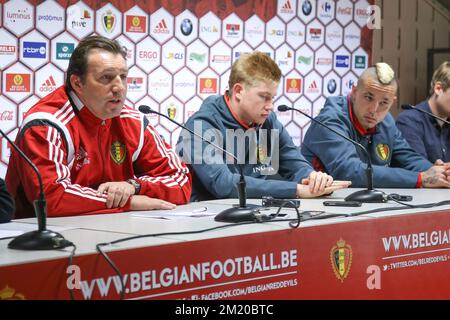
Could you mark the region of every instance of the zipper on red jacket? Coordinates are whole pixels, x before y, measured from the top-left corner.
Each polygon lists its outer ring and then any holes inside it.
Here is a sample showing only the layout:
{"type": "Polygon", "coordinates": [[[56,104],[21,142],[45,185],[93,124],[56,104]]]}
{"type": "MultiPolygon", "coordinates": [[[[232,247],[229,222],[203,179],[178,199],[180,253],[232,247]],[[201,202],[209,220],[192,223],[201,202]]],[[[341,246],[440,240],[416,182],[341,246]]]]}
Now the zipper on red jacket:
{"type": "MultiPolygon", "coordinates": [[[[98,145],[101,146],[102,146],[102,138],[105,128],[106,124],[106,120],[102,120],[101,125],[99,128],[98,141],[98,145]]],[[[105,169],[105,161],[103,152],[100,152],[102,162],[102,177],[101,181],[105,181],[104,173],[105,169]]],[[[109,155],[109,152],[108,153],[109,155]]]]}

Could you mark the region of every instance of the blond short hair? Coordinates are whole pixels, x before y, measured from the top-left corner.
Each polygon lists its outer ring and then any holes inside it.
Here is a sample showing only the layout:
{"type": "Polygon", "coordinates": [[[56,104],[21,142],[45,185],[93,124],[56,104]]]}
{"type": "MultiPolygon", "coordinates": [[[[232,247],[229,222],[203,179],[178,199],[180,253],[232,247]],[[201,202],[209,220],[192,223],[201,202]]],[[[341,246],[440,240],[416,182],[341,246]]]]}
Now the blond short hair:
{"type": "Polygon", "coordinates": [[[436,83],[437,82],[441,82],[441,85],[443,89],[443,91],[446,91],[450,86],[450,61],[446,61],[440,65],[435,71],[432,78],[430,85],[430,95],[431,97],[434,93],[434,87],[436,83]]]}
{"type": "Polygon", "coordinates": [[[279,82],[281,78],[281,71],[277,64],[266,54],[261,52],[253,52],[255,53],[241,55],[239,59],[232,65],[229,81],[229,89],[231,90],[236,83],[241,83],[252,86],[259,82],[270,81],[279,82]]]}

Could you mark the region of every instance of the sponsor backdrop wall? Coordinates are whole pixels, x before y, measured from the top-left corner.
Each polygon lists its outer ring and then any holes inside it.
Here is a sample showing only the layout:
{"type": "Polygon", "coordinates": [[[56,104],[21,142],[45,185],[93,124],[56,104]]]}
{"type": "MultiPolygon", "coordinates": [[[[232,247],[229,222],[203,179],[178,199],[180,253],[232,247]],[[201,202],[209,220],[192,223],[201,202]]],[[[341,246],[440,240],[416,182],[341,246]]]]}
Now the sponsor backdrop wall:
{"type": "MultiPolygon", "coordinates": [[[[129,71],[127,104],[136,108],[143,103],[183,123],[196,111],[207,96],[222,93],[226,90],[231,64],[243,53],[259,50],[268,54],[280,65],[283,75],[274,106],[282,104],[296,106],[314,116],[318,114],[327,96],[348,93],[358,76],[370,63],[372,47],[372,31],[366,27],[370,3],[365,0],[280,0],[276,1],[244,0],[223,1],[215,0],[183,1],[102,1],[36,1],[13,0],[0,3],[0,127],[11,139],[15,139],[24,114],[37,101],[63,84],[68,61],[74,48],[81,39],[94,33],[118,40],[127,50],[129,71]]],[[[285,125],[297,145],[301,144],[302,138],[309,125],[309,119],[291,112],[277,114],[280,120],[285,125]]],[[[181,130],[165,119],[149,117],[150,121],[169,144],[174,145],[181,130]]],[[[4,177],[10,152],[7,142],[2,138],[0,152],[0,177],[4,177]]]]}

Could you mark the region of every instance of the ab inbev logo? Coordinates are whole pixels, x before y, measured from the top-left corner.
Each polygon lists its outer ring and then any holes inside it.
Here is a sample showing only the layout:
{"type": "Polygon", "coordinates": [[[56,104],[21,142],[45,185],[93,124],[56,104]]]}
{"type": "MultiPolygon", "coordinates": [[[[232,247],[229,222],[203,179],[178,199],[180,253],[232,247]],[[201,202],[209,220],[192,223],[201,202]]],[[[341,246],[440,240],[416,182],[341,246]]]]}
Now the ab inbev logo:
{"type": "Polygon", "coordinates": [[[30,74],[19,73],[15,74],[14,73],[12,74],[6,74],[6,92],[30,92],[31,84],[30,78],[30,74]]]}

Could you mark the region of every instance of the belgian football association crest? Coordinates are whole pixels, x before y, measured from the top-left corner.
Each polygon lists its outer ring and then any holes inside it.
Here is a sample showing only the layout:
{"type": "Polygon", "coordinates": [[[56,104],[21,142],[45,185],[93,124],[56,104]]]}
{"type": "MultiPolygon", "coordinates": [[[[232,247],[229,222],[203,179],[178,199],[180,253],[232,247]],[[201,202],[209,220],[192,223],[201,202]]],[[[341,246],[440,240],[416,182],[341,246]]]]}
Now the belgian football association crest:
{"type": "Polygon", "coordinates": [[[385,144],[378,144],[376,148],[376,152],[378,156],[381,160],[385,161],[389,158],[390,152],[389,146],[385,144]]]}
{"type": "Polygon", "coordinates": [[[176,106],[172,103],[171,102],[167,109],[167,115],[168,115],[170,119],[174,120],[176,117],[176,110],[177,112],[176,106]]]}
{"type": "Polygon", "coordinates": [[[111,10],[109,10],[104,13],[102,17],[102,22],[103,26],[106,31],[106,32],[111,33],[114,29],[116,21],[116,19],[114,15],[111,10]]]}
{"type": "Polygon", "coordinates": [[[348,276],[350,269],[352,261],[352,249],[350,245],[346,243],[342,238],[332,248],[330,252],[330,258],[333,270],[337,278],[343,282],[346,277],[348,276]]]}
{"type": "Polygon", "coordinates": [[[122,164],[125,159],[126,155],[126,148],[124,144],[118,141],[116,141],[112,143],[110,151],[110,155],[113,161],[118,165],[122,164]]]}

